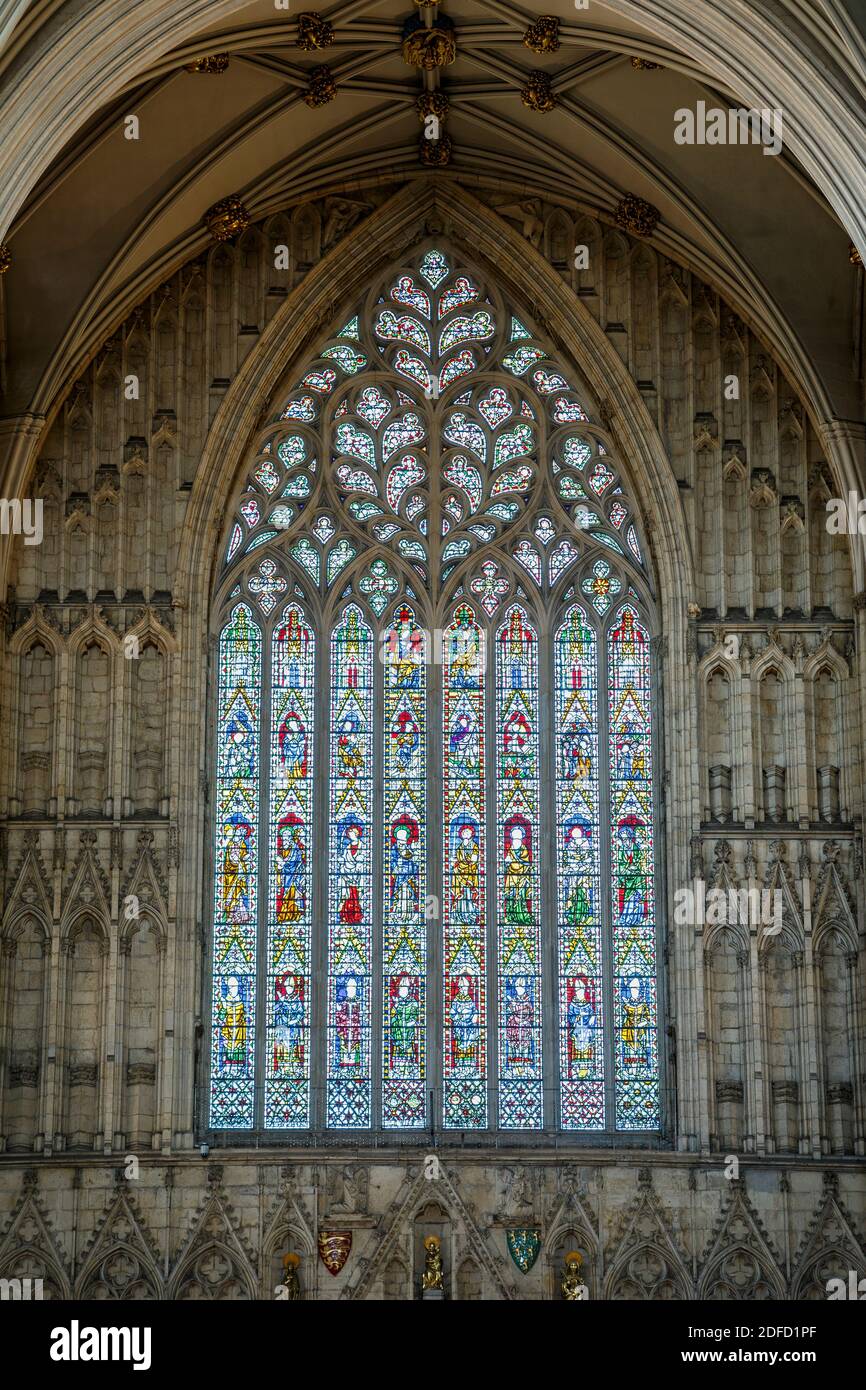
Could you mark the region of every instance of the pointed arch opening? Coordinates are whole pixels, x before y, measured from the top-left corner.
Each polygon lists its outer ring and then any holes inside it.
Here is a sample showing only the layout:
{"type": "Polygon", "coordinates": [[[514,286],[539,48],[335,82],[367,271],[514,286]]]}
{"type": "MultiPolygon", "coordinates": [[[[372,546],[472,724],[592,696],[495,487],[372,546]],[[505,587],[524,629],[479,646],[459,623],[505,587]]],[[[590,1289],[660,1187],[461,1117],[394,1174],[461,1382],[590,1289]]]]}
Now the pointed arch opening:
{"type": "Polygon", "coordinates": [[[560,1132],[575,1138],[661,1131],[654,873],[653,690],[651,635],[655,608],[642,519],[609,433],[590,418],[586,386],[497,285],[439,240],[424,242],[335,321],[278,409],[260,430],[224,536],[213,607],[218,636],[210,1129],[295,1136],[343,1130],[398,1137],[402,1131],[560,1132]]]}

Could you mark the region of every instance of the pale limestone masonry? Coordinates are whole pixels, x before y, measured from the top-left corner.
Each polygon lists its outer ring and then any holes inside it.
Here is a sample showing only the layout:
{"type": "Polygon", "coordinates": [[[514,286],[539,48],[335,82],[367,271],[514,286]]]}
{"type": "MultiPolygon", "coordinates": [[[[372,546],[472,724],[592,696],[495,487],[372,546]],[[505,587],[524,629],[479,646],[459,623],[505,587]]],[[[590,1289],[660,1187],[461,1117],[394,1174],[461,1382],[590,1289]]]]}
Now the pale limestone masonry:
{"type": "Polygon", "coordinates": [[[305,1297],[416,1297],[424,1231],[441,1232],[450,1297],[555,1298],[563,1252],[581,1250],[592,1297],[822,1298],[828,1277],[866,1272],[866,963],[862,835],[866,595],[855,593],[847,537],[827,534],[824,503],[841,490],[818,423],[767,345],[693,273],[581,211],[540,202],[529,220],[509,214],[520,192],[500,192],[505,217],[467,199],[455,182],[447,196],[381,188],[365,192],[332,288],[316,281],[327,211],[313,203],[249,228],[240,242],[185,266],[106,343],[60,408],[41,452],[34,491],[45,500],[43,545],[19,548],[5,613],[0,764],[3,911],[0,987],[0,1276],[41,1275],[54,1296],[270,1298],[285,1249],[299,1251],[305,1297]],[[298,290],[299,362],[316,329],[423,234],[433,215],[443,233],[485,258],[575,361],[595,347],[595,409],[620,415],[625,436],[639,418],[683,513],[675,523],[659,488],[632,458],[660,591],[663,709],[659,839],[664,860],[669,1131],[659,1148],[642,1152],[581,1145],[357,1149],[337,1140],[324,1149],[200,1152],[207,1006],[201,995],[208,926],[203,847],[208,841],[208,603],[235,479],[201,478],[200,460],[219,460],[231,409],[244,421],[237,459],[276,385],[259,342],[298,290]],[[674,890],[705,885],[783,894],[783,930],[674,922],[674,890]],[[543,1252],[527,1276],[508,1259],[505,1229],[533,1225],[542,1230],[543,1252]],[[320,1229],[352,1230],[353,1254],[335,1279],[315,1254],[320,1229]],[[242,370],[260,384],[257,396],[238,405],[231,390],[242,370]],[[591,244],[593,272],[571,270],[570,247],[591,244]],[[369,224],[369,269],[349,265],[369,224]],[[291,270],[273,271],[273,246],[291,246],[291,270]],[[132,372],[141,384],[138,399],[126,400],[119,384],[132,372]],[[122,1177],[128,1153],[140,1156],[140,1176],[122,1177]],[[725,399],[721,383],[735,373],[740,399],[725,399]],[[739,1157],[739,1180],[725,1176],[725,1155],[739,1157]],[[425,1178],[425,1156],[438,1155],[439,1177],[425,1178]]]}

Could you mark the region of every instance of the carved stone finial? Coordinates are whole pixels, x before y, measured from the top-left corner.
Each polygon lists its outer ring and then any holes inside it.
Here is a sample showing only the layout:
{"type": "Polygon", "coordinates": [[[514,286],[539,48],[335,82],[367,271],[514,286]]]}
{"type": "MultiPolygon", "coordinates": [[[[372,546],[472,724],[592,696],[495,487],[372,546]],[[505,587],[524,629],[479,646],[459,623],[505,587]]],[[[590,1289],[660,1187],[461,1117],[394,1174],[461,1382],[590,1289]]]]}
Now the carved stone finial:
{"type": "Polygon", "coordinates": [[[251,220],[248,211],[238,195],[231,195],[211,206],[204,215],[203,220],[215,241],[223,243],[232,241],[249,226],[251,220]]]}
{"type": "Polygon", "coordinates": [[[618,203],[615,210],[615,222],[622,230],[639,237],[649,237],[654,231],[660,219],[661,214],[652,204],[634,194],[628,193],[618,203]]]}
{"type": "Polygon", "coordinates": [[[304,94],[304,100],[308,107],[313,108],[326,104],[335,98],[337,91],[336,83],[329,67],[322,64],[311,71],[308,89],[304,94]]]}
{"type": "Polygon", "coordinates": [[[230,55],[226,52],[220,52],[200,58],[184,65],[186,71],[192,73],[221,74],[227,70],[230,60],[230,55]]]}
{"type": "Polygon", "coordinates": [[[7,243],[0,243],[0,274],[5,274],[11,266],[12,260],[11,251],[7,243]]]}
{"type": "Polygon", "coordinates": [[[523,40],[523,45],[535,53],[540,54],[557,51],[560,47],[559,34],[559,19],[553,16],[543,15],[527,27],[523,40]]]}
{"type": "Polygon", "coordinates": [[[324,48],[332,44],[334,39],[333,25],[316,12],[303,12],[298,15],[298,33],[296,41],[296,46],[304,51],[312,51],[324,48]]]}
{"type": "Polygon", "coordinates": [[[532,110],[541,113],[550,112],[556,105],[556,99],[552,91],[550,76],[542,71],[534,71],[530,73],[528,82],[521,90],[520,94],[523,105],[532,110]]]}

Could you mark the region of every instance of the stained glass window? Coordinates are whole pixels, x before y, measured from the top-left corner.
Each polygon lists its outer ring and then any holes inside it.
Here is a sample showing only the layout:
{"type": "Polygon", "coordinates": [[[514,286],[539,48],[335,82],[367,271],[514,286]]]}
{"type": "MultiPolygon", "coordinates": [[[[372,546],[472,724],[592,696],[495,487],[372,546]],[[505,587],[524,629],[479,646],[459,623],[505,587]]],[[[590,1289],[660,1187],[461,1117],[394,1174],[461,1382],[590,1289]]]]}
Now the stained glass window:
{"type": "Polygon", "coordinates": [[[256,436],[220,546],[215,708],[210,1124],[216,1130],[280,1132],[374,1131],[381,1143],[429,1130],[585,1135],[659,1129],[662,1123],[654,888],[655,844],[650,637],[655,601],[639,507],[615,447],[575,372],[484,276],[429,243],[359,298],[349,319],[335,322],[256,436]]]}

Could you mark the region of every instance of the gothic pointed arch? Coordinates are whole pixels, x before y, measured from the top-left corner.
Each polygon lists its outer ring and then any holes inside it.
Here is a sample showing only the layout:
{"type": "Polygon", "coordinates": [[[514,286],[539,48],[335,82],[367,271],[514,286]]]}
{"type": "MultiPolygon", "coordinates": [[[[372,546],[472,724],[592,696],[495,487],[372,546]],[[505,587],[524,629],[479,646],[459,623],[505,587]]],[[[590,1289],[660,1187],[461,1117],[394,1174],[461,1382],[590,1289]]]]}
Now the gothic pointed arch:
{"type": "Polygon", "coordinates": [[[261,413],[223,530],[211,612],[218,627],[210,1125],[216,1129],[418,1129],[430,1124],[430,1095],[447,1129],[655,1130],[661,1127],[655,922],[652,630],[656,622],[655,579],[644,517],[611,423],[591,419],[584,373],[553,346],[548,334],[453,237],[428,233],[331,320],[281,398],[261,413]],[[443,963],[435,980],[427,960],[430,887],[437,887],[443,963]],[[541,784],[548,776],[558,786],[553,847],[545,852],[541,784]],[[557,935],[557,979],[544,966],[545,932],[557,935]],[[545,905],[540,884],[553,876],[558,890],[545,905]],[[542,750],[544,725],[552,725],[554,748],[542,750]]]}

